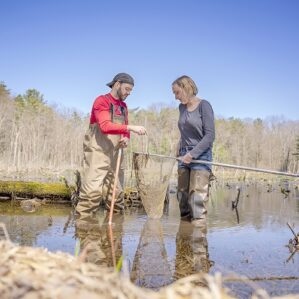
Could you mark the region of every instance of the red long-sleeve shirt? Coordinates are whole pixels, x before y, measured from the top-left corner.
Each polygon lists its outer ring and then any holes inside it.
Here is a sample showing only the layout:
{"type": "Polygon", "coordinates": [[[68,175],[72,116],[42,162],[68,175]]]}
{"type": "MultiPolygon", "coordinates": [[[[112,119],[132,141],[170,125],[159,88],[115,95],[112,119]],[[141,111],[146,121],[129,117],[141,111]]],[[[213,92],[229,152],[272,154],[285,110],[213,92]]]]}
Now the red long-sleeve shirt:
{"type": "Polygon", "coordinates": [[[127,128],[128,122],[128,112],[126,102],[113,98],[111,94],[108,94],[99,96],[95,100],[92,109],[90,119],[90,124],[97,123],[100,129],[103,134],[112,134],[116,135],[120,134],[124,137],[130,138],[130,134],[127,128]],[[121,115],[121,111],[120,107],[123,107],[125,112],[125,124],[113,123],[111,119],[111,104],[113,104],[114,110],[114,115],[121,115]]]}

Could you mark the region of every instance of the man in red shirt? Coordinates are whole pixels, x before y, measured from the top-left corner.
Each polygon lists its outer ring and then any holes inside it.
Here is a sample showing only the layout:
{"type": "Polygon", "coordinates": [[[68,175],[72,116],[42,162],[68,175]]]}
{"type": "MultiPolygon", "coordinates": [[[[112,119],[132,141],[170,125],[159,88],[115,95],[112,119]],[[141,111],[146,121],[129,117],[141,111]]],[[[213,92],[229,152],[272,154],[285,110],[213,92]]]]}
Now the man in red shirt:
{"type": "MultiPolygon", "coordinates": [[[[114,182],[118,149],[127,147],[130,137],[130,131],[142,135],[146,134],[146,129],[142,126],[128,125],[128,110],[125,101],[132,91],[134,84],[134,79],[128,74],[124,73],[120,73],[115,76],[111,82],[107,84],[111,89],[110,93],[97,97],[93,105],[90,118],[90,123],[88,131],[85,136],[83,147],[84,153],[83,168],[81,186],[78,203],[76,209],[81,219],[89,216],[97,210],[102,200],[105,204],[106,209],[110,209],[111,197],[111,193],[114,182]]],[[[117,187],[116,194],[115,211],[121,211],[124,207],[123,189],[124,171],[123,167],[121,167],[119,176],[117,179],[117,187]]]]}

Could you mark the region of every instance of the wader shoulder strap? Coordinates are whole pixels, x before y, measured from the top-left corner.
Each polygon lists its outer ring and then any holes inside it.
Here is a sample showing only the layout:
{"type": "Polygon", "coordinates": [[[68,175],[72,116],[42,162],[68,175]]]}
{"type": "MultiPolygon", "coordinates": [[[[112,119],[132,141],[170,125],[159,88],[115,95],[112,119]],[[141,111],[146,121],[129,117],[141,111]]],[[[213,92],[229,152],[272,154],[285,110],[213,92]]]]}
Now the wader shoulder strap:
{"type": "Polygon", "coordinates": [[[111,120],[113,123],[114,115],[114,106],[111,102],[111,100],[109,96],[107,95],[105,95],[106,99],[109,101],[110,105],[109,110],[111,114],[111,120]]]}
{"type": "MultiPolygon", "coordinates": [[[[104,96],[108,99],[108,100],[110,104],[110,106],[109,110],[111,114],[111,120],[113,123],[115,110],[114,106],[115,106],[111,101],[110,97],[107,95],[104,96]]],[[[124,119],[127,120],[126,114],[126,110],[125,107],[121,106],[119,106],[120,112],[121,110],[121,115],[123,115],[124,119]]]]}

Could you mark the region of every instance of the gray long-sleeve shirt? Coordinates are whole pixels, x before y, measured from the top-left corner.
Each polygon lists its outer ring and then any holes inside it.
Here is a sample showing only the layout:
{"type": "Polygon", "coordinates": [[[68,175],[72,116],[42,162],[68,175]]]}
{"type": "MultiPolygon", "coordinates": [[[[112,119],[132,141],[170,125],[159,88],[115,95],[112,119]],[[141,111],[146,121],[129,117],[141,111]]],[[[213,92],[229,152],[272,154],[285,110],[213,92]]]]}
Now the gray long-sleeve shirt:
{"type": "Polygon", "coordinates": [[[212,150],[213,142],[215,138],[215,134],[214,115],[213,110],[209,102],[205,100],[201,100],[201,101],[196,109],[190,112],[187,109],[186,105],[182,104],[179,105],[179,109],[180,113],[179,117],[178,126],[181,134],[180,145],[182,147],[187,147],[192,146],[193,148],[190,152],[191,156],[196,159],[202,154],[208,151],[208,150],[212,150]]]}

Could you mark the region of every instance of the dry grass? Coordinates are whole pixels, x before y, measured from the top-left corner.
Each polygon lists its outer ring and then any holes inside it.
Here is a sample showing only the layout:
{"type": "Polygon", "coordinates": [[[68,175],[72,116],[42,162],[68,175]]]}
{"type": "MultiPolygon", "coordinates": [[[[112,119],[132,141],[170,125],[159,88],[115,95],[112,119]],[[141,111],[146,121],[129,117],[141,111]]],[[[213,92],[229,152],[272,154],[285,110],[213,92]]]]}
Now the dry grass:
{"type": "MultiPolygon", "coordinates": [[[[65,253],[50,253],[46,249],[17,246],[8,241],[0,241],[0,299],[17,299],[15,298],[37,299],[49,298],[54,299],[62,298],[66,299],[71,298],[107,299],[111,298],[138,299],[180,299],[196,298],[213,299],[226,299],[233,298],[222,285],[222,279],[220,274],[213,276],[197,274],[183,278],[168,286],[163,288],[158,292],[137,287],[127,278],[120,273],[115,272],[113,269],[99,267],[93,264],[82,262],[82,257],[77,258],[65,253]]],[[[253,298],[270,298],[264,291],[257,291],[253,298]]],[[[299,298],[299,296],[292,295],[279,298],[299,298]]]]}

